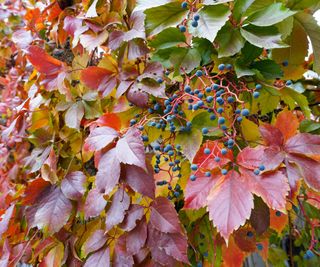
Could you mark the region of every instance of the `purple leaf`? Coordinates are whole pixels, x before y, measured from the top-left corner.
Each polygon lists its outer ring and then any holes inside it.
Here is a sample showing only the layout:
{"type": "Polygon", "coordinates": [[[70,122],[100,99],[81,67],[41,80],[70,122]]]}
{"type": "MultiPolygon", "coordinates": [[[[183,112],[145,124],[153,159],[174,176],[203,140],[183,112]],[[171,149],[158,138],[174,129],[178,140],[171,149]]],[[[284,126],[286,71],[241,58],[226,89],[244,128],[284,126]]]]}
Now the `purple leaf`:
{"type": "Polygon", "coordinates": [[[84,211],[85,215],[86,218],[95,217],[99,215],[105,207],[107,202],[104,198],[102,193],[96,188],[94,188],[88,193],[84,207],[84,211]]]}
{"type": "Polygon", "coordinates": [[[132,204],[127,212],[126,216],[123,222],[119,225],[123,230],[128,232],[132,230],[136,225],[138,220],[141,220],[144,214],[144,207],[136,204],[132,204]]]}
{"type": "Polygon", "coordinates": [[[152,168],[148,168],[147,172],[143,169],[139,167],[132,165],[126,165],[125,169],[126,171],[126,181],[130,187],[132,187],[133,190],[151,198],[154,198],[155,194],[155,185],[152,168]]]}
{"type": "Polygon", "coordinates": [[[112,201],[111,205],[106,215],[106,229],[107,231],[111,230],[114,226],[122,222],[124,218],[125,215],[125,211],[129,208],[130,202],[130,198],[123,188],[119,188],[114,195],[112,201]]]}
{"type": "Polygon", "coordinates": [[[86,176],[80,171],[75,171],[70,173],[62,180],[61,185],[61,189],[64,195],[68,198],[74,200],[80,200],[85,192],[86,190],[85,186],[86,184],[86,176]]]}
{"type": "Polygon", "coordinates": [[[111,266],[110,263],[110,252],[109,247],[105,248],[104,248],[90,255],[88,259],[86,261],[84,265],[84,267],[93,267],[91,266],[98,267],[107,267],[111,266]]]}
{"type": "Polygon", "coordinates": [[[87,150],[95,151],[99,150],[105,147],[109,144],[117,137],[118,137],[118,132],[112,128],[108,127],[98,127],[93,130],[88,137],[85,142],[85,146],[87,150]]]}
{"type": "Polygon", "coordinates": [[[147,237],[147,225],[145,219],[139,222],[136,228],[135,228],[127,234],[126,239],[126,244],[127,252],[131,254],[135,254],[139,252],[139,251],[144,245],[146,241],[147,237]]]}
{"type": "Polygon", "coordinates": [[[285,151],[289,153],[293,153],[302,154],[310,156],[315,156],[320,154],[320,136],[306,133],[302,133],[302,134],[295,135],[288,140],[285,145],[285,151]]]}
{"type": "Polygon", "coordinates": [[[101,192],[104,192],[104,194],[109,194],[113,189],[115,187],[119,180],[121,168],[120,163],[117,157],[115,148],[113,148],[104,154],[103,154],[99,161],[98,170],[96,177],[96,185],[97,189],[101,192]]]}
{"type": "Polygon", "coordinates": [[[178,216],[178,215],[173,205],[167,198],[163,197],[159,197],[152,203],[151,207],[150,224],[151,222],[152,226],[161,232],[168,233],[183,233],[178,216]]]}
{"type": "Polygon", "coordinates": [[[104,234],[104,230],[100,229],[99,229],[95,231],[94,231],[84,243],[81,249],[83,252],[85,256],[92,252],[97,250],[101,248],[105,243],[107,239],[107,238],[104,234]]]}
{"type": "Polygon", "coordinates": [[[140,131],[135,128],[129,128],[129,129],[125,135],[119,140],[116,146],[117,154],[118,158],[122,164],[123,163],[133,165],[140,167],[146,170],[145,156],[144,145],[141,138],[141,134],[140,131]]]}

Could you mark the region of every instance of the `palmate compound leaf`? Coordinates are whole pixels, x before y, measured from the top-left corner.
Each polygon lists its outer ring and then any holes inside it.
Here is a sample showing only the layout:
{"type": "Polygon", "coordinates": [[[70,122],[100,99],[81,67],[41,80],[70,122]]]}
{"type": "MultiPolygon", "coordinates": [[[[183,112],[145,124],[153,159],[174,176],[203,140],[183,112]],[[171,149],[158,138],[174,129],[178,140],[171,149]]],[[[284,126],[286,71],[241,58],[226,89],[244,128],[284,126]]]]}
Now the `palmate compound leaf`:
{"type": "Polygon", "coordinates": [[[253,206],[253,196],[245,182],[241,178],[239,173],[233,170],[232,170],[220,178],[210,192],[207,198],[208,205],[207,209],[209,212],[209,217],[217,228],[222,237],[228,242],[228,239],[231,233],[245,223],[246,220],[249,219],[253,206]]]}
{"type": "Polygon", "coordinates": [[[146,170],[145,156],[144,145],[141,138],[141,134],[139,130],[135,128],[129,128],[129,129],[125,135],[117,142],[116,149],[117,156],[120,162],[123,163],[140,167],[145,170],[146,170]]]}
{"type": "Polygon", "coordinates": [[[85,149],[93,151],[96,151],[101,149],[105,147],[109,144],[117,137],[118,137],[118,132],[112,128],[104,126],[105,127],[98,127],[91,131],[88,137],[85,142],[85,149]]]}

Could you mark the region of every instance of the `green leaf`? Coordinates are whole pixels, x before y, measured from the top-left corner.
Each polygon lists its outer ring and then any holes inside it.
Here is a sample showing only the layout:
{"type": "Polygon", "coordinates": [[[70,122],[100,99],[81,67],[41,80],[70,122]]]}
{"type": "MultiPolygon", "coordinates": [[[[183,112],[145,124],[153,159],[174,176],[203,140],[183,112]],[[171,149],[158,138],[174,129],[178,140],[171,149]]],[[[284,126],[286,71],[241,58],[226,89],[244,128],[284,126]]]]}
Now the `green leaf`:
{"type": "Polygon", "coordinates": [[[250,63],[258,57],[260,56],[263,51],[263,48],[258,48],[260,47],[255,46],[248,42],[247,41],[241,51],[242,56],[241,57],[239,61],[241,64],[245,65],[250,63]]]}
{"type": "Polygon", "coordinates": [[[167,28],[176,26],[178,24],[187,16],[188,10],[182,8],[180,2],[174,2],[163,5],[155,7],[148,9],[144,12],[146,15],[145,23],[146,31],[147,35],[152,35],[160,33],[163,30],[167,28]]]}
{"type": "Polygon", "coordinates": [[[180,144],[182,148],[182,152],[191,163],[201,145],[203,137],[201,131],[197,129],[193,128],[190,132],[182,132],[178,134],[175,140],[175,144],[180,144]]]}
{"type": "Polygon", "coordinates": [[[295,17],[304,29],[305,31],[308,35],[311,41],[312,49],[313,47],[314,59],[314,64],[313,68],[315,72],[320,73],[320,27],[314,17],[310,14],[304,13],[305,12],[301,12],[295,15],[295,17]]]}
{"type": "Polygon", "coordinates": [[[242,16],[249,7],[255,0],[236,0],[235,4],[234,5],[233,12],[233,16],[235,20],[239,22],[242,16]]]}
{"type": "Polygon", "coordinates": [[[208,63],[212,62],[212,55],[215,51],[213,44],[208,40],[204,38],[198,38],[196,37],[192,39],[193,46],[199,53],[201,57],[201,64],[204,65],[208,64],[208,63]]]}
{"type": "Polygon", "coordinates": [[[303,95],[290,88],[286,87],[287,88],[284,88],[280,91],[281,95],[281,99],[291,108],[289,109],[293,109],[297,106],[300,107],[303,112],[308,119],[310,116],[310,109],[308,105],[308,101],[306,97],[303,95]]]}
{"type": "Polygon", "coordinates": [[[280,98],[281,94],[276,90],[272,88],[264,87],[260,90],[260,95],[258,99],[254,99],[258,104],[259,108],[261,111],[261,115],[265,115],[266,114],[274,111],[278,106],[280,102],[280,98]]]}
{"type": "Polygon", "coordinates": [[[242,35],[247,41],[256,46],[262,48],[272,49],[275,48],[288,47],[288,45],[284,43],[281,39],[281,35],[276,28],[276,27],[271,26],[267,27],[259,27],[251,25],[245,27],[240,30],[242,35]]]}
{"type": "Polygon", "coordinates": [[[180,49],[176,47],[170,47],[172,48],[162,49],[161,49],[157,51],[152,55],[151,60],[155,62],[160,62],[164,67],[169,68],[172,66],[170,59],[171,54],[180,49]]]}
{"type": "Polygon", "coordinates": [[[137,2],[134,10],[136,11],[139,10],[145,10],[151,8],[156,7],[167,4],[168,3],[172,2],[172,0],[151,0],[153,1],[147,0],[137,0],[137,2]]]}
{"type": "Polygon", "coordinates": [[[270,5],[263,9],[256,12],[247,18],[249,19],[245,20],[252,24],[258,26],[270,26],[282,21],[287,18],[295,14],[296,12],[297,11],[292,11],[284,6],[280,3],[275,3],[271,5],[270,5]]]}
{"type": "Polygon", "coordinates": [[[201,58],[199,53],[196,49],[190,48],[192,49],[186,48],[178,48],[175,52],[171,54],[170,59],[170,61],[173,65],[177,73],[178,71],[179,73],[180,68],[182,68],[188,73],[192,71],[195,68],[199,66],[201,58]]]}
{"type": "Polygon", "coordinates": [[[238,60],[236,60],[234,67],[235,67],[235,71],[237,75],[238,78],[245,76],[252,76],[256,74],[255,72],[248,67],[243,64],[238,60]]]}
{"type": "Polygon", "coordinates": [[[289,17],[280,22],[276,25],[275,25],[280,33],[281,33],[282,39],[285,40],[291,33],[293,29],[294,19],[294,17],[292,16],[290,17],[289,17]]]}
{"type": "Polygon", "coordinates": [[[213,121],[211,120],[210,119],[211,114],[206,111],[205,111],[196,115],[192,120],[192,127],[201,130],[205,127],[208,128],[209,132],[206,136],[222,136],[223,134],[222,130],[218,128],[217,119],[213,121]]]}
{"type": "Polygon", "coordinates": [[[315,134],[319,134],[320,132],[320,123],[309,120],[303,120],[300,124],[300,129],[299,127],[300,132],[306,132],[315,134]]]}
{"type": "Polygon", "coordinates": [[[292,9],[299,10],[310,9],[314,11],[318,10],[320,8],[320,4],[319,0],[292,0],[292,2],[294,2],[291,6],[292,9]]]}
{"type": "Polygon", "coordinates": [[[150,42],[149,43],[150,46],[157,49],[163,49],[176,46],[177,44],[186,42],[186,40],[185,36],[179,29],[175,28],[167,28],[161,32],[150,42]]]}
{"type": "Polygon", "coordinates": [[[280,66],[275,61],[267,59],[268,60],[263,60],[254,62],[251,66],[253,68],[259,70],[262,75],[267,79],[269,80],[279,78],[282,76],[282,72],[280,66]]]}
{"type": "Polygon", "coordinates": [[[231,2],[234,0],[204,0],[203,3],[205,5],[217,5],[223,3],[231,2]]]}
{"type": "Polygon", "coordinates": [[[247,10],[243,15],[244,16],[248,16],[255,12],[271,5],[276,1],[273,0],[255,0],[253,4],[251,4],[247,10]]]}
{"type": "Polygon", "coordinates": [[[223,26],[226,22],[227,21],[230,14],[230,11],[228,7],[224,5],[216,5],[214,6],[206,6],[201,9],[198,13],[200,17],[197,27],[193,27],[189,24],[189,32],[194,36],[208,39],[209,41],[213,42],[218,32],[223,26]]]}
{"type": "Polygon", "coordinates": [[[239,29],[237,28],[232,27],[231,23],[227,22],[218,33],[218,34],[215,40],[218,44],[219,48],[218,47],[218,52],[219,58],[222,57],[227,57],[232,56],[240,51],[244,45],[245,41],[241,35],[239,29]]]}

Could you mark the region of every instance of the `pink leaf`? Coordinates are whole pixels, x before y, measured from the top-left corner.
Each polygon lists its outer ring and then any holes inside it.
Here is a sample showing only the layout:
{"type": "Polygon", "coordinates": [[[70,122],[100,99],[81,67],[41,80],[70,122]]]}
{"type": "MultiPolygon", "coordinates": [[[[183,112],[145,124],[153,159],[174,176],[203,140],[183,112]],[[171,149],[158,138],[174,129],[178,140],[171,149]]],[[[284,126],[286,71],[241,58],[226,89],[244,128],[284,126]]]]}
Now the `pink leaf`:
{"type": "Polygon", "coordinates": [[[92,252],[97,250],[101,248],[105,243],[107,239],[107,238],[104,234],[104,230],[100,229],[99,229],[95,231],[94,231],[84,243],[81,250],[82,250],[85,256],[92,252]]]}
{"type": "Polygon", "coordinates": [[[141,138],[141,134],[140,131],[135,128],[129,128],[129,129],[125,135],[119,140],[116,147],[118,159],[123,163],[137,166],[142,168],[146,170],[145,156],[144,145],[141,138]]]}
{"type": "Polygon", "coordinates": [[[86,184],[86,176],[80,171],[75,171],[70,173],[62,180],[61,185],[61,189],[64,195],[68,198],[74,200],[80,200],[84,194],[86,190],[85,186],[86,184]]]}
{"type": "Polygon", "coordinates": [[[209,217],[227,242],[231,233],[245,223],[246,219],[249,219],[251,211],[253,207],[253,197],[246,183],[242,181],[238,172],[231,170],[226,176],[222,176],[209,193],[207,200],[208,204],[207,210],[209,211],[209,217]]]}
{"type": "Polygon", "coordinates": [[[301,171],[297,165],[297,164],[290,162],[286,159],[285,163],[286,167],[285,169],[286,175],[288,179],[289,185],[292,191],[295,192],[298,188],[298,182],[302,177],[301,171]]]}
{"type": "Polygon", "coordinates": [[[1,238],[3,234],[7,231],[9,224],[9,222],[12,216],[14,209],[15,205],[11,205],[5,212],[5,213],[1,215],[0,219],[0,238],[1,238]]]}
{"type": "Polygon", "coordinates": [[[130,202],[130,198],[123,188],[119,188],[114,195],[112,201],[111,205],[106,215],[106,229],[107,231],[111,230],[114,226],[120,223],[124,220],[126,210],[129,208],[130,202]]]}
{"type": "Polygon", "coordinates": [[[126,243],[127,251],[131,254],[135,254],[139,252],[139,251],[144,245],[146,241],[147,237],[147,225],[145,219],[139,222],[136,228],[135,228],[127,234],[126,239],[126,243]]]}
{"type": "Polygon", "coordinates": [[[286,203],[286,197],[290,188],[289,187],[287,179],[280,171],[268,172],[264,173],[260,175],[254,175],[253,171],[242,168],[241,167],[240,171],[251,191],[254,194],[261,197],[268,206],[273,209],[278,210],[284,211],[286,203]]]}
{"type": "Polygon", "coordinates": [[[109,144],[118,136],[118,132],[112,128],[108,127],[97,127],[92,131],[88,137],[85,142],[85,148],[92,151],[96,151],[101,149],[105,147],[109,144]]]}
{"type": "Polygon", "coordinates": [[[141,206],[136,204],[132,204],[127,212],[127,214],[124,220],[120,226],[124,231],[128,232],[132,230],[136,225],[138,220],[141,220],[144,214],[144,208],[141,206]]]}
{"type": "Polygon", "coordinates": [[[197,175],[197,179],[194,181],[188,180],[187,185],[185,191],[185,203],[184,207],[186,208],[193,209],[198,209],[207,205],[207,197],[211,189],[215,184],[217,182],[218,174],[213,177],[207,177],[202,173],[198,173],[197,175]]]}
{"type": "Polygon", "coordinates": [[[97,189],[101,192],[104,192],[104,194],[108,194],[111,192],[118,182],[120,177],[120,163],[117,157],[115,148],[112,148],[112,149],[102,155],[99,162],[97,175],[96,176],[96,181],[95,181],[97,189]]]}
{"type": "Polygon", "coordinates": [[[97,188],[94,188],[88,193],[84,207],[84,211],[85,215],[86,218],[95,217],[99,215],[105,207],[107,202],[104,198],[102,192],[101,194],[97,188]]]}
{"type": "Polygon", "coordinates": [[[149,167],[147,172],[143,169],[139,167],[132,165],[126,165],[125,170],[126,168],[126,181],[130,187],[132,187],[133,190],[151,198],[154,198],[155,194],[155,184],[153,175],[153,171],[149,167]]]}
{"type": "Polygon", "coordinates": [[[167,198],[163,197],[159,197],[154,200],[154,201],[151,206],[151,210],[150,221],[153,227],[162,232],[167,233],[183,233],[178,216],[178,215],[173,205],[167,198]]]}
{"type": "Polygon", "coordinates": [[[293,153],[302,154],[310,156],[315,156],[320,155],[320,136],[306,133],[301,133],[303,134],[298,134],[290,138],[285,145],[285,151],[289,153],[293,153]]]}
{"type": "Polygon", "coordinates": [[[110,261],[110,252],[109,247],[105,248],[104,248],[90,255],[88,259],[86,261],[84,265],[84,267],[93,267],[91,266],[98,267],[107,267],[111,266],[110,261]]]}

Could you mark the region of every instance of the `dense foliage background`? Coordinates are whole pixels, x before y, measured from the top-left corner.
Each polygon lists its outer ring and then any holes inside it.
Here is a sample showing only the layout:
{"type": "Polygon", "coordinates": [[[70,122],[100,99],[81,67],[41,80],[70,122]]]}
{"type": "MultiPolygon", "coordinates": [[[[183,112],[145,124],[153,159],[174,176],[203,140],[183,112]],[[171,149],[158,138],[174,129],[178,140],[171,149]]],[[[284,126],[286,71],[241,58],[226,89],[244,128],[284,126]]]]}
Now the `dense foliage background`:
{"type": "Polygon", "coordinates": [[[266,263],[270,266],[319,266],[320,184],[320,128],[319,118],[320,28],[312,15],[320,8],[319,0],[203,0],[185,1],[157,0],[42,0],[0,1],[0,84],[1,88],[0,119],[0,266],[117,266],[257,266],[266,263]],[[312,53],[308,54],[309,42],[312,53]]]}

